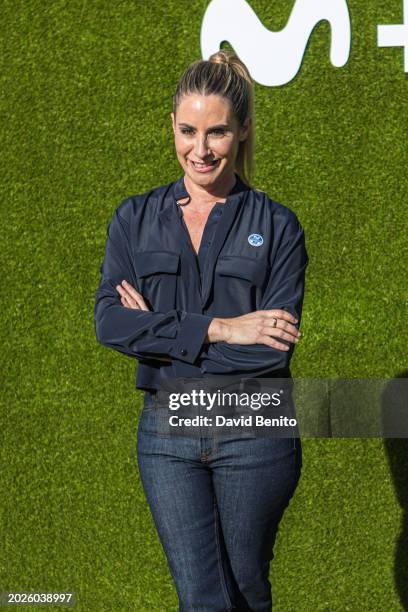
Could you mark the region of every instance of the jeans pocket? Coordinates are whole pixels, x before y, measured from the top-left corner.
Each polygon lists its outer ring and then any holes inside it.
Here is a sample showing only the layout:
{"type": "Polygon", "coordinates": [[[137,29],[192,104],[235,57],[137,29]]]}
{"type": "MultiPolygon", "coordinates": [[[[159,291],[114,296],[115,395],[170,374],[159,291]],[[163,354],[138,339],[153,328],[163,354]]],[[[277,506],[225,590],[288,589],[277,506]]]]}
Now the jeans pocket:
{"type": "Polygon", "coordinates": [[[151,406],[143,406],[142,410],[141,415],[151,412],[153,409],[153,407],[151,406]]]}
{"type": "Polygon", "coordinates": [[[147,391],[145,391],[144,396],[143,403],[142,414],[145,413],[151,412],[155,407],[157,403],[157,397],[156,393],[147,391]]]}
{"type": "Polygon", "coordinates": [[[139,421],[138,427],[139,431],[161,437],[170,437],[170,428],[167,411],[161,410],[152,406],[147,406],[143,408],[139,421]]]}

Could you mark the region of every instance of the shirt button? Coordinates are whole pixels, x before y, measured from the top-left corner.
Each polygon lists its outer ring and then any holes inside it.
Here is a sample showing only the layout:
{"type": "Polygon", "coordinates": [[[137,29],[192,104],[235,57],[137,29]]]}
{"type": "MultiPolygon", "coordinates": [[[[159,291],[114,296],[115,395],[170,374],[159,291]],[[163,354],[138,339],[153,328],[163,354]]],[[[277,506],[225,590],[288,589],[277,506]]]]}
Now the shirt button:
{"type": "Polygon", "coordinates": [[[188,352],[185,348],[183,348],[180,350],[180,354],[183,356],[186,356],[188,352]]]}

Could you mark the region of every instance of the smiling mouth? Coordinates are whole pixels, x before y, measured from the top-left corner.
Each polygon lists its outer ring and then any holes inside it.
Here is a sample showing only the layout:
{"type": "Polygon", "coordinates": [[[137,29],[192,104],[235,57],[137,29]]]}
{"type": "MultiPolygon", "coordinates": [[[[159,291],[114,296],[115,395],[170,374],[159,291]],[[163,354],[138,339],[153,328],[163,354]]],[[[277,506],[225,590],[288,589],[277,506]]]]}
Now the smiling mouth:
{"type": "Polygon", "coordinates": [[[200,163],[189,160],[190,162],[196,170],[201,171],[207,171],[211,170],[217,166],[219,165],[220,159],[209,162],[200,162],[200,163]]]}

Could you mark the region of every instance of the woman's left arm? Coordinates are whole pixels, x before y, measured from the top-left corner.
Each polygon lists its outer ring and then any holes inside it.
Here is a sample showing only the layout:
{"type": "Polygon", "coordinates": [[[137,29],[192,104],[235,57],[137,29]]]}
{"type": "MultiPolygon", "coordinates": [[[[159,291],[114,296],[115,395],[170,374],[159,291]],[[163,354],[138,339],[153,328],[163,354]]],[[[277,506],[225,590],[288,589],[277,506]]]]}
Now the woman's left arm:
{"type": "MultiPolygon", "coordinates": [[[[266,287],[259,310],[282,309],[288,311],[298,319],[297,328],[300,324],[304,294],[305,273],[308,262],[308,257],[305,245],[304,232],[295,214],[291,212],[281,234],[275,236],[278,246],[274,255],[269,282],[266,287]]],[[[289,342],[289,350],[285,351],[262,344],[242,345],[216,342],[205,346],[200,353],[198,363],[203,374],[224,374],[228,375],[249,374],[252,378],[272,370],[286,369],[289,365],[295,345],[289,342]]]]}

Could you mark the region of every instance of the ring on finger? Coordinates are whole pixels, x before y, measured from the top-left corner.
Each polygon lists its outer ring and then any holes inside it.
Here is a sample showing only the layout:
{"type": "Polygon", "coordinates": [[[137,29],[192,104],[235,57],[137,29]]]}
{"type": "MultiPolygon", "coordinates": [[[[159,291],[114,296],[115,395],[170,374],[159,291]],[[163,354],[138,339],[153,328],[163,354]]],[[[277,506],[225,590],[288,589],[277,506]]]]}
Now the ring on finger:
{"type": "Polygon", "coordinates": [[[277,327],[277,318],[273,317],[272,320],[272,327],[275,328],[277,327]]]}

